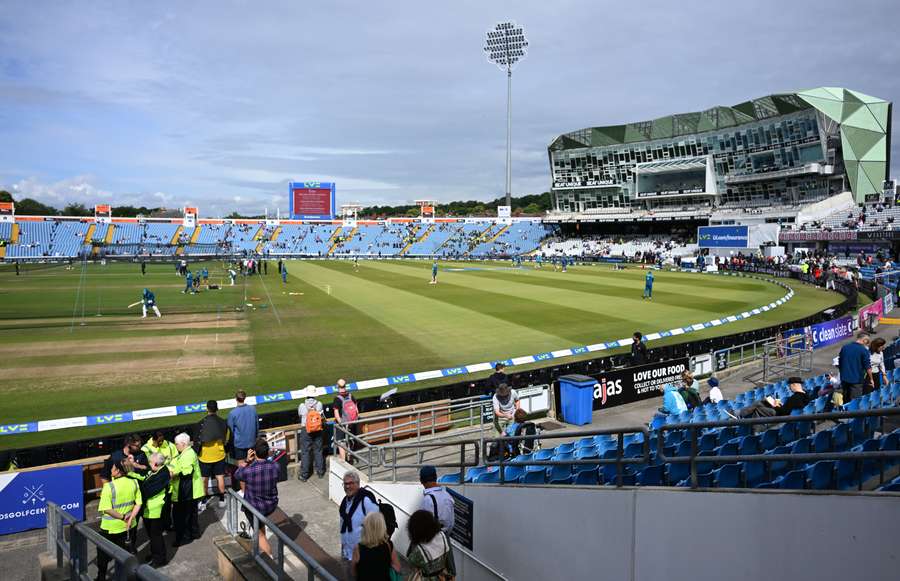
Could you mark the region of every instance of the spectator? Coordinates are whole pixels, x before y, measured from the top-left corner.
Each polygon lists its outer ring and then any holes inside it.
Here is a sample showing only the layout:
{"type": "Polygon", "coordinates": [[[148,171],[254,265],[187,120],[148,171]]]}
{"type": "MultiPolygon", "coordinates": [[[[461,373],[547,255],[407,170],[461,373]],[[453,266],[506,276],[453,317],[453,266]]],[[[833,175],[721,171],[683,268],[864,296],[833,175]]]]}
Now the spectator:
{"type": "MultiPolygon", "coordinates": [[[[418,510],[430,511],[439,522],[443,531],[448,532],[452,530],[454,523],[454,502],[448,491],[437,483],[437,476],[436,467],[429,465],[423,465],[420,470],[420,483],[424,486],[423,497],[418,510]]],[[[523,410],[517,410],[517,415],[520,411],[524,414],[523,410]]]]}
{"type": "MultiPolygon", "coordinates": [[[[134,535],[132,531],[137,525],[137,518],[142,505],[142,498],[139,486],[136,480],[126,477],[126,469],[123,460],[114,460],[109,466],[111,480],[103,484],[98,511],[101,515],[100,534],[120,548],[133,552],[134,535]]],[[[96,560],[98,571],[97,580],[104,581],[110,556],[98,547],[96,560]]]]}
{"type": "Polygon", "coordinates": [[[344,562],[345,570],[350,571],[354,548],[359,543],[362,529],[362,522],[367,514],[379,512],[378,504],[373,500],[372,495],[361,492],[359,474],[354,471],[349,471],[343,475],[343,485],[345,496],[339,505],[341,548],[341,556],[344,562]]]}
{"type": "MultiPolygon", "coordinates": [[[[208,400],[207,405],[207,414],[200,422],[198,428],[198,438],[201,445],[201,450],[199,458],[204,496],[208,491],[208,482],[210,477],[215,476],[217,484],[219,509],[225,507],[224,495],[225,491],[224,477],[225,469],[225,444],[227,440],[228,428],[226,422],[218,416],[218,406],[216,400],[208,400]]],[[[203,512],[208,504],[205,495],[198,508],[199,512],[203,512]]]]}
{"type": "Polygon", "coordinates": [[[796,410],[802,410],[809,402],[809,397],[804,388],[802,378],[794,376],[788,379],[788,386],[791,394],[785,402],[776,401],[776,416],[785,416],[789,415],[796,410]]]}
{"type": "Polygon", "coordinates": [[[633,342],[631,346],[631,361],[632,365],[642,365],[648,363],[648,352],[646,346],[643,341],[643,335],[639,332],[635,332],[633,335],[633,342]]]}
{"type": "Polygon", "coordinates": [[[870,340],[864,332],[860,332],[855,341],[845,344],[841,349],[838,356],[839,364],[839,372],[841,380],[842,397],[835,396],[835,405],[843,405],[862,395],[863,387],[866,382],[872,384],[871,365],[871,359],[868,347],[870,340]]]}
{"type": "Polygon", "coordinates": [[[399,577],[401,565],[388,534],[385,520],[382,514],[376,511],[366,515],[363,521],[359,544],[353,549],[352,562],[352,568],[354,576],[357,581],[390,581],[393,577],[392,572],[399,577]]]}
{"type": "Polygon", "coordinates": [[[359,414],[357,405],[352,395],[348,391],[345,379],[341,378],[336,382],[338,389],[338,393],[332,403],[332,407],[336,426],[334,439],[337,443],[346,440],[343,446],[338,446],[339,457],[343,460],[347,461],[347,449],[352,447],[353,443],[347,434],[351,435],[355,434],[356,425],[352,422],[357,422],[359,414]],[[339,430],[336,425],[341,425],[339,430]]]}
{"type": "Polygon", "coordinates": [[[146,477],[140,485],[141,493],[144,503],[143,521],[149,539],[151,563],[154,568],[164,566],[167,561],[166,548],[163,539],[163,532],[167,519],[163,517],[167,502],[167,493],[170,482],[170,473],[166,466],[167,460],[166,456],[160,452],[154,452],[149,457],[150,469],[146,477]]]}
{"type": "Polygon", "coordinates": [[[254,446],[257,438],[258,428],[258,419],[255,407],[245,404],[246,394],[245,390],[239,390],[235,395],[237,406],[229,412],[226,425],[230,429],[233,442],[233,456],[239,467],[246,465],[247,451],[254,446]]]}
{"type": "Polygon", "coordinates": [[[111,468],[114,463],[128,461],[129,465],[129,471],[134,471],[141,476],[148,470],[148,461],[146,456],[141,449],[141,439],[139,435],[132,434],[125,437],[124,445],[122,449],[113,451],[109,457],[104,461],[104,465],[101,471],[101,482],[106,483],[112,481],[111,468]]]}
{"type": "Polygon", "coordinates": [[[407,558],[417,577],[413,577],[425,581],[442,581],[446,579],[452,579],[457,575],[451,545],[445,533],[441,531],[441,526],[430,511],[418,510],[410,516],[407,527],[410,544],[407,553],[407,558]]]}
{"type": "Polygon", "coordinates": [[[169,469],[173,479],[172,490],[175,536],[174,547],[182,546],[200,538],[197,503],[204,495],[198,457],[192,447],[190,437],[185,432],[175,436],[175,443],[178,454],[171,464],[169,469]]]}
{"type": "Polygon", "coordinates": [[[692,372],[688,371],[684,371],[681,376],[683,384],[683,387],[679,390],[688,408],[693,408],[701,405],[699,381],[695,380],[692,372]]]}
{"type": "Polygon", "coordinates": [[[658,410],[664,414],[669,414],[676,415],[688,410],[687,406],[678,388],[672,384],[666,384],[663,389],[664,397],[663,407],[658,410]]]}
{"type": "Polygon", "coordinates": [[[305,482],[311,477],[314,465],[318,477],[322,478],[325,473],[323,450],[324,416],[322,403],[315,399],[316,387],[310,384],[305,390],[306,399],[297,407],[301,425],[300,434],[301,468],[299,479],[305,482]]]}
{"type": "MultiPolygon", "coordinates": [[[[244,484],[244,499],[255,509],[268,518],[278,507],[278,494],[277,485],[279,473],[279,468],[277,464],[268,459],[269,453],[269,446],[265,439],[261,438],[248,450],[247,463],[235,472],[234,477],[244,484]]],[[[260,523],[258,533],[258,541],[260,549],[272,557],[272,551],[265,534],[265,527],[260,523]]],[[[245,508],[244,511],[248,519],[252,524],[253,520],[252,513],[245,508]]]]}
{"type": "Polygon", "coordinates": [[[488,385],[495,389],[502,384],[508,384],[509,380],[508,376],[505,372],[505,364],[501,362],[497,362],[494,367],[495,371],[488,379],[488,385]]]}
{"type": "Polygon", "coordinates": [[[703,403],[712,403],[714,404],[723,401],[724,397],[719,387],[719,380],[715,377],[710,377],[707,381],[709,388],[709,392],[707,397],[703,403]]]}
{"type": "Polygon", "coordinates": [[[177,450],[174,443],[168,442],[165,438],[163,431],[156,431],[152,437],[148,439],[141,449],[148,459],[153,453],[158,452],[166,456],[167,462],[172,460],[177,454],[177,450]]]}
{"type": "Polygon", "coordinates": [[[515,410],[519,409],[521,404],[517,392],[509,387],[508,384],[503,383],[498,386],[492,399],[494,418],[494,426],[499,436],[503,436],[508,425],[513,421],[515,410]]]}
{"type": "Polygon", "coordinates": [[[884,357],[883,353],[886,343],[885,339],[879,337],[872,340],[869,347],[870,355],[870,369],[872,390],[878,390],[885,384],[886,370],[884,362],[884,357]]]}

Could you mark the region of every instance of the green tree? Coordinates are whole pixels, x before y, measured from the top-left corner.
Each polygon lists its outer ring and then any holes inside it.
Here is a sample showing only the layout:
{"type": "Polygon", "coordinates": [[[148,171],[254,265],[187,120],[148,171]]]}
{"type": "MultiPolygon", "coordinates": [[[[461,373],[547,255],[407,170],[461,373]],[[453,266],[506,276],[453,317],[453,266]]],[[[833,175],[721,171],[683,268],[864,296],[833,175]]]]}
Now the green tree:
{"type": "Polygon", "coordinates": [[[41,203],[31,198],[25,198],[16,203],[16,213],[20,215],[30,215],[53,216],[59,215],[59,211],[52,207],[41,203]]]}
{"type": "Polygon", "coordinates": [[[78,203],[68,203],[64,208],[61,215],[70,216],[92,216],[93,212],[87,208],[84,204],[78,203]]]}
{"type": "Polygon", "coordinates": [[[11,193],[5,190],[0,190],[0,202],[14,202],[14,200],[11,193]]]}

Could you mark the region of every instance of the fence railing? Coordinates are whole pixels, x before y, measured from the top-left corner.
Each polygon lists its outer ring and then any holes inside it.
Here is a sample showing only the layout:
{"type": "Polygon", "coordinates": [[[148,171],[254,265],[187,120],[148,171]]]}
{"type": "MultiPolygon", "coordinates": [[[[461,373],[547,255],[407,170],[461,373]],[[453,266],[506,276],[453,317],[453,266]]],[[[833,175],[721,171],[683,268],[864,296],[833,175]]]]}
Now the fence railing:
{"type": "Polygon", "coordinates": [[[157,571],[148,565],[140,564],[136,556],[116,545],[91,528],[86,523],[80,522],[53,502],[47,502],[47,551],[52,554],[56,554],[58,568],[67,570],[69,579],[79,579],[83,581],[90,581],[95,577],[88,575],[90,560],[89,546],[109,555],[113,569],[110,578],[116,581],[170,581],[171,578],[157,571]]]}
{"type": "Polygon", "coordinates": [[[319,579],[327,581],[338,581],[335,577],[270,520],[251,505],[241,496],[230,488],[227,492],[226,505],[226,527],[230,535],[236,536],[241,532],[238,528],[240,520],[239,511],[244,510],[251,517],[251,554],[255,562],[270,578],[279,580],[291,578],[285,571],[285,548],[302,562],[306,569],[308,581],[319,579]],[[260,550],[258,532],[262,524],[273,537],[272,547],[273,555],[269,558],[260,550]]]}
{"type": "MultiPolygon", "coordinates": [[[[675,463],[690,463],[691,488],[699,488],[697,465],[701,463],[726,464],[741,462],[810,462],[825,460],[882,461],[881,479],[883,483],[883,461],[900,457],[900,450],[885,450],[865,452],[820,452],[789,454],[744,454],[711,456],[699,450],[699,437],[702,430],[724,427],[749,426],[750,436],[757,425],[769,426],[775,424],[809,422],[814,432],[816,422],[848,420],[861,417],[889,417],[900,415],[900,408],[834,412],[828,413],[689,423],[666,424],[652,432],[645,426],[577,431],[540,433],[534,435],[493,437],[482,440],[463,440],[441,445],[457,447],[461,461],[433,464],[438,468],[458,468],[461,483],[465,478],[465,468],[477,466],[498,466],[500,485],[507,482],[506,467],[599,465],[616,464],[615,486],[623,487],[624,467],[630,465],[650,465],[651,461],[664,464],[675,463]],[[615,436],[616,454],[610,457],[517,460],[504,458],[502,454],[496,459],[480,461],[480,454],[487,458],[487,451],[492,447],[502,450],[509,443],[531,440],[537,442],[591,437],[599,435],[615,436]],[[687,430],[691,445],[689,454],[682,456],[666,455],[664,446],[665,432],[687,430]],[[626,438],[642,443],[639,454],[625,455],[626,438]],[[479,446],[479,452],[470,457],[466,456],[466,446],[479,446]]],[[[384,449],[381,455],[381,462],[384,467],[415,468],[422,464],[397,462],[390,449],[384,449]]],[[[424,451],[437,444],[408,444],[394,446],[394,448],[424,451]]]]}

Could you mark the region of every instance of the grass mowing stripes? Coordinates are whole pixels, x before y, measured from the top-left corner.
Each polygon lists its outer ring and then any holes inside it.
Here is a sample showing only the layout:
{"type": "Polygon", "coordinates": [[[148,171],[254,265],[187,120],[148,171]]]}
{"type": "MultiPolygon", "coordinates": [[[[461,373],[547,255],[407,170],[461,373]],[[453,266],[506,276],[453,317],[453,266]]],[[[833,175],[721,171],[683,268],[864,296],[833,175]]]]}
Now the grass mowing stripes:
{"type": "MultiPolygon", "coordinates": [[[[363,261],[357,273],[348,261],[291,261],[287,285],[282,283],[272,262],[269,276],[239,278],[237,285],[193,295],[180,294],[183,284],[171,265],[150,265],[144,278],[135,264],[87,265],[81,290],[82,269],[49,268],[16,276],[8,270],[0,272],[0,354],[7,372],[0,377],[0,417],[3,423],[122,411],[230,397],[238,387],[259,393],[332,383],[339,375],[358,380],[480,362],[626,337],[637,328],[647,333],[722,317],[772,302],[785,294],[781,288],[758,280],[658,272],[652,302],[641,300],[644,273],[636,268],[618,272],[601,267],[573,267],[566,273],[530,269],[512,270],[499,263],[440,262],[439,285],[429,285],[431,261],[363,261]],[[146,286],[154,290],[165,318],[140,320],[139,308],[126,309],[146,286]],[[75,325],[71,325],[76,296],[80,296],[75,325]]],[[[842,297],[791,281],[797,297],[779,308],[750,319],[655,343],[660,345],[749,330],[805,316],[837,304],[842,297]]],[[[192,421],[184,416],[116,426],[103,426],[0,438],[0,448],[19,447],[192,421]]],[[[214,283],[225,277],[221,261],[191,264],[195,272],[206,265],[214,283]]],[[[440,378],[400,388],[415,389],[453,381],[440,378]]],[[[267,410],[294,408],[294,403],[268,405],[267,410]]]]}

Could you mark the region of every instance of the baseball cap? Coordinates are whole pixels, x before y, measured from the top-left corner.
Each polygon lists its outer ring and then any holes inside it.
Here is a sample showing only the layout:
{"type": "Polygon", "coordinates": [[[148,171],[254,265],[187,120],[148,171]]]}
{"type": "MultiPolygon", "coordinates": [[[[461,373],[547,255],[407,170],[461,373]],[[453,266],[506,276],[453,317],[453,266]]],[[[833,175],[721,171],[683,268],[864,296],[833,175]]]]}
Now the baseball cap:
{"type": "Polygon", "coordinates": [[[420,482],[433,482],[437,480],[437,475],[436,468],[431,465],[423,465],[420,469],[419,475],[420,479],[420,482]]]}
{"type": "Polygon", "coordinates": [[[710,377],[708,380],[708,385],[711,387],[718,387],[719,383],[718,379],[714,377],[710,377]]]}

